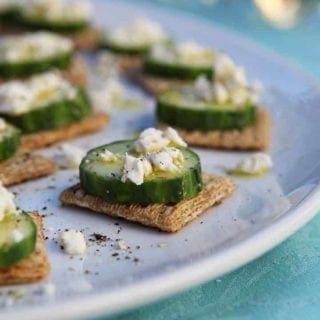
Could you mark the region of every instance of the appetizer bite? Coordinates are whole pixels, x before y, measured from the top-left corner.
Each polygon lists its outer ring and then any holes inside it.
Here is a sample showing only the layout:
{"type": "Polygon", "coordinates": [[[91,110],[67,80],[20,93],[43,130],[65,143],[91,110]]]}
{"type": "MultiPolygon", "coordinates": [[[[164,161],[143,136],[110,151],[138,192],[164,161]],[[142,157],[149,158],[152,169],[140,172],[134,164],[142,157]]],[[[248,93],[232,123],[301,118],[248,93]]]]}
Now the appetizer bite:
{"type": "Polygon", "coordinates": [[[200,76],[193,84],[167,90],[158,95],[156,112],[160,127],[171,126],[175,127],[179,133],[189,144],[193,145],[216,148],[251,150],[265,150],[269,145],[269,131],[270,123],[267,111],[259,106],[259,93],[260,89],[258,85],[250,86],[245,75],[244,69],[235,65],[233,61],[226,55],[220,53],[219,58],[216,57],[214,66],[215,74],[214,81],[204,76],[200,76]]]}
{"type": "Polygon", "coordinates": [[[141,67],[143,62],[143,57],[150,49],[154,45],[160,43],[168,42],[168,37],[162,28],[158,23],[145,19],[137,19],[125,25],[113,28],[104,32],[100,44],[101,48],[107,49],[117,57],[117,63],[120,70],[126,71],[141,67]]]}
{"type": "Polygon", "coordinates": [[[9,79],[27,77],[38,73],[55,69],[59,70],[62,76],[73,83],[78,85],[85,86],[87,82],[87,70],[85,62],[80,58],[74,56],[74,49],[72,43],[69,39],[52,33],[44,32],[38,32],[22,35],[14,35],[2,37],[0,41],[0,83],[9,79]]]}
{"type": "Polygon", "coordinates": [[[80,166],[80,184],[65,190],[60,197],[63,204],[75,205],[113,216],[120,217],[169,232],[174,232],[179,230],[185,225],[214,205],[219,203],[231,194],[235,188],[234,183],[228,178],[202,173],[199,156],[191,150],[174,129],[169,128],[162,132],[152,127],[142,132],[136,140],[117,141],[91,150],[83,159],[80,166]]]}
{"type": "Polygon", "coordinates": [[[63,1],[65,0],[35,0],[29,1],[23,1],[20,16],[21,22],[24,27],[35,30],[47,30],[62,33],[70,38],[73,42],[76,48],[81,49],[89,49],[96,48],[99,40],[99,32],[91,26],[90,22],[91,14],[91,7],[89,1],[81,0],[63,1]]]}
{"type": "Polygon", "coordinates": [[[42,223],[41,216],[36,213],[27,213],[18,209],[14,202],[14,196],[0,184],[0,285],[27,283],[38,281],[46,277],[49,272],[49,264],[46,253],[45,248],[42,230],[42,223]]]}
{"type": "MultiPolygon", "coordinates": [[[[38,178],[44,176],[54,173],[57,168],[55,164],[49,160],[39,155],[23,153],[17,153],[20,146],[20,130],[5,121],[4,119],[0,118],[0,181],[7,186],[38,178]]],[[[1,200],[0,202],[0,209],[1,207],[1,200]]]]}
{"type": "Polygon", "coordinates": [[[178,85],[187,84],[195,80],[198,76],[203,75],[210,79],[214,74],[214,69],[212,68],[216,54],[214,50],[200,45],[193,42],[171,43],[156,44],[145,57],[142,71],[137,73],[135,76],[137,81],[150,93],[155,94],[178,85]]]}
{"type": "Polygon", "coordinates": [[[78,1],[74,0],[70,1],[60,0],[29,0],[11,1],[5,0],[3,4],[0,4],[0,16],[3,11],[1,22],[3,26],[2,31],[8,34],[17,32],[21,33],[28,30],[46,30],[60,33],[70,38],[77,49],[89,49],[96,48],[98,44],[100,35],[98,31],[90,25],[91,11],[91,7],[89,1],[78,1]]]}
{"type": "Polygon", "coordinates": [[[4,117],[7,121],[17,126],[23,132],[22,141],[22,150],[29,150],[46,146],[56,142],[98,130],[107,123],[108,119],[107,115],[103,113],[93,113],[89,99],[86,93],[81,87],[73,85],[58,74],[53,72],[49,72],[34,76],[27,80],[23,81],[10,81],[0,86],[0,116],[4,117]]]}

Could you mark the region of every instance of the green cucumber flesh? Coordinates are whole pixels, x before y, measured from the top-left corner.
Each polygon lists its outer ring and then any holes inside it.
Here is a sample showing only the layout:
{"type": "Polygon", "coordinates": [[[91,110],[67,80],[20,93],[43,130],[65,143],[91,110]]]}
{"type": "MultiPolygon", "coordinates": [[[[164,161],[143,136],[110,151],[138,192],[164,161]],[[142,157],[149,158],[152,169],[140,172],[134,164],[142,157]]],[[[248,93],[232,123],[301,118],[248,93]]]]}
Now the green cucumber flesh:
{"type": "Polygon", "coordinates": [[[176,62],[161,61],[150,57],[146,57],[144,63],[144,72],[148,74],[166,78],[172,78],[186,80],[194,80],[201,75],[205,76],[209,79],[212,79],[214,76],[214,71],[211,64],[206,65],[188,64],[184,64],[176,62]]]}
{"type": "Polygon", "coordinates": [[[185,160],[180,170],[175,172],[163,172],[157,171],[146,177],[142,185],[137,185],[130,181],[122,182],[121,179],[123,172],[124,161],[122,156],[117,162],[106,163],[100,160],[98,154],[106,149],[114,153],[124,156],[126,152],[130,152],[133,147],[133,140],[120,141],[99,147],[88,152],[87,156],[83,159],[80,168],[80,180],[83,190],[88,193],[100,197],[109,202],[116,203],[138,203],[142,204],[163,203],[176,203],[185,199],[192,198],[202,190],[201,167],[198,155],[187,148],[180,148],[185,160]]]}
{"type": "Polygon", "coordinates": [[[141,56],[147,53],[150,47],[151,46],[145,45],[127,45],[125,46],[121,44],[115,43],[117,42],[108,41],[108,39],[102,39],[100,45],[101,49],[107,49],[112,52],[116,54],[125,55],[133,55],[133,56],[137,55],[141,55],[141,56]]]}
{"type": "Polygon", "coordinates": [[[0,114],[4,118],[9,122],[13,124],[20,129],[24,133],[30,133],[45,130],[53,129],[70,124],[71,123],[79,121],[91,113],[91,109],[90,102],[87,95],[83,89],[77,88],[77,93],[75,98],[71,100],[65,100],[52,103],[46,106],[36,108],[28,112],[18,115],[0,114]]]}
{"type": "Polygon", "coordinates": [[[19,214],[7,214],[4,219],[0,223],[0,267],[6,267],[16,263],[22,259],[27,257],[34,251],[36,243],[37,235],[37,228],[31,217],[25,213],[21,213],[19,214]],[[15,229],[21,235],[21,239],[17,240],[12,235],[12,231],[13,233],[15,229]]]}
{"type": "Polygon", "coordinates": [[[167,124],[171,126],[189,130],[197,130],[204,131],[241,129],[254,123],[256,118],[256,107],[249,103],[240,106],[236,106],[231,104],[223,105],[217,105],[216,103],[192,101],[192,99],[188,99],[181,90],[176,90],[172,89],[164,92],[157,97],[157,105],[156,110],[157,118],[159,122],[167,124]]]}
{"type": "Polygon", "coordinates": [[[20,144],[20,131],[14,127],[8,124],[4,131],[0,131],[0,161],[2,161],[14,155],[18,149],[20,144]]]}
{"type": "Polygon", "coordinates": [[[27,28],[34,30],[46,30],[54,32],[62,33],[66,33],[81,32],[89,27],[88,21],[51,21],[47,20],[42,17],[28,16],[22,13],[19,18],[20,24],[27,28]]]}
{"type": "Polygon", "coordinates": [[[65,52],[56,54],[44,59],[24,61],[12,63],[13,62],[0,62],[0,77],[7,79],[19,77],[26,77],[34,74],[43,72],[54,69],[66,69],[70,66],[73,56],[73,52],[65,52]]]}

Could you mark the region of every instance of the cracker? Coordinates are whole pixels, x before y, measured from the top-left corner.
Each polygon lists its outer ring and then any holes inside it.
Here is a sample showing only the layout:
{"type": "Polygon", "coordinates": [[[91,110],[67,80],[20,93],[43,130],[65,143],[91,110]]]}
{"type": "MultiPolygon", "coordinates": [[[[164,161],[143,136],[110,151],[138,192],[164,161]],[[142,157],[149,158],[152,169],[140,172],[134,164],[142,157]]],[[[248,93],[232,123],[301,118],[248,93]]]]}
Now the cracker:
{"type": "Polygon", "coordinates": [[[146,74],[141,71],[136,71],[132,76],[133,80],[137,82],[145,91],[153,95],[157,95],[163,91],[191,83],[193,82],[189,80],[178,79],[172,78],[164,78],[146,74]]]}
{"type": "Polygon", "coordinates": [[[198,195],[191,199],[185,200],[173,205],[159,204],[154,204],[146,206],[137,204],[126,205],[124,204],[112,204],[98,197],[90,195],[84,193],[79,184],[69,188],[62,192],[60,199],[63,204],[77,206],[89,209],[93,211],[103,213],[111,216],[123,218],[127,220],[136,222],[151,227],[157,228],[166,232],[174,232],[178,231],[188,223],[202,214],[212,206],[217,205],[234,191],[235,185],[231,179],[227,177],[221,177],[210,174],[203,174],[204,189],[198,195]]]}
{"type": "Polygon", "coordinates": [[[78,56],[75,56],[72,61],[71,64],[68,69],[59,71],[62,77],[64,78],[73,84],[76,85],[84,87],[87,85],[88,79],[88,72],[87,65],[84,59],[78,56]]]}
{"type": "Polygon", "coordinates": [[[57,170],[57,166],[50,160],[45,158],[40,155],[26,153],[22,154],[18,154],[11,158],[0,163],[0,180],[5,186],[9,186],[21,183],[26,181],[35,179],[53,174],[57,170]]]}
{"type": "Polygon", "coordinates": [[[116,57],[119,70],[123,72],[134,72],[142,67],[143,61],[142,57],[138,55],[131,55],[119,54],[115,54],[116,57]]]}
{"type": "Polygon", "coordinates": [[[34,133],[29,134],[25,134],[22,136],[20,149],[23,151],[28,151],[41,148],[59,142],[96,131],[103,127],[109,120],[109,116],[101,112],[92,114],[79,122],[73,123],[63,127],[55,129],[42,131],[34,133]]]}
{"type": "MultiPolygon", "coordinates": [[[[177,128],[176,129],[181,137],[189,144],[194,146],[232,150],[267,150],[270,144],[270,131],[271,123],[269,114],[266,109],[258,108],[257,113],[256,120],[254,124],[241,130],[211,131],[188,130],[177,128]]],[[[161,130],[168,126],[160,123],[158,126],[161,130]]]]}
{"type": "Polygon", "coordinates": [[[46,252],[44,241],[42,219],[40,215],[36,213],[30,213],[33,219],[37,226],[37,241],[35,251],[28,257],[20,261],[12,266],[4,268],[0,268],[0,285],[16,284],[29,283],[38,281],[46,277],[50,271],[50,267],[46,252]]]}
{"type": "Polygon", "coordinates": [[[65,35],[71,39],[76,49],[85,50],[91,50],[97,48],[98,45],[100,41],[100,32],[97,28],[89,27],[82,31],[71,33],[66,33],[61,35],[65,35]]]}

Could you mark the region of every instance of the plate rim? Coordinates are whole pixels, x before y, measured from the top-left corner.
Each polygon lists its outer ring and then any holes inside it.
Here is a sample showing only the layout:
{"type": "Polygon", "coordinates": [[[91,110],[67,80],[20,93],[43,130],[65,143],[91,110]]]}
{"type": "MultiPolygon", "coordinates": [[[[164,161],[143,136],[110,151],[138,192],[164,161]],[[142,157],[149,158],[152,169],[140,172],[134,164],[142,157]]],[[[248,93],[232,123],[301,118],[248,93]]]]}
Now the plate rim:
{"type": "MultiPolygon", "coordinates": [[[[316,216],[320,208],[320,184],[318,183],[300,203],[287,211],[272,223],[258,231],[252,236],[241,241],[237,244],[214,255],[203,258],[196,262],[173,271],[167,271],[156,277],[129,285],[110,293],[105,291],[100,294],[88,295],[74,299],[70,302],[60,302],[50,306],[31,307],[7,313],[11,317],[15,319],[25,319],[27,311],[28,319],[38,319],[50,315],[49,319],[59,319],[107,316],[152,302],[178,293],[182,291],[230,272],[250,262],[266,253],[287,239],[316,216]],[[270,238],[270,231],[273,232],[270,238]],[[188,275],[188,281],[185,280],[188,275]]],[[[228,28],[218,23],[214,23],[203,17],[174,8],[170,9],[156,4],[152,4],[139,0],[144,6],[157,9],[168,13],[174,11],[179,15],[213,27],[222,34],[226,34],[236,42],[247,45],[251,50],[270,57],[277,63],[282,65],[299,74],[320,92],[320,83],[317,78],[303,68],[292,59],[283,57],[270,48],[257,43],[239,32],[228,28]]],[[[121,3],[132,4],[130,0],[116,0],[109,3],[121,3]]]]}

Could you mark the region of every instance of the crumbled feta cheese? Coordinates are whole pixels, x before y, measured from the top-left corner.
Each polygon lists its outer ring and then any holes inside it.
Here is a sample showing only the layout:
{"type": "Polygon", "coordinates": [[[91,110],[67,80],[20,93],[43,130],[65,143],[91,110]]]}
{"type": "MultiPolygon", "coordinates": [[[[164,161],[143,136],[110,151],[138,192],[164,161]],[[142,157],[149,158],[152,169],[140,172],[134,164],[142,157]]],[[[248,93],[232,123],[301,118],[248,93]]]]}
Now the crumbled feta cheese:
{"type": "Polygon", "coordinates": [[[155,169],[161,171],[177,171],[178,169],[178,167],[174,164],[172,156],[167,151],[163,150],[164,151],[155,152],[148,155],[148,158],[152,164],[155,169]]]}
{"type": "Polygon", "coordinates": [[[7,124],[5,120],[1,118],[0,119],[0,132],[4,131],[5,129],[6,131],[7,125],[7,124]]]}
{"type": "Polygon", "coordinates": [[[161,150],[161,149],[169,144],[170,140],[164,136],[162,131],[152,128],[150,128],[143,131],[135,142],[134,144],[134,148],[137,152],[142,153],[152,152],[161,150]]]}
{"type": "Polygon", "coordinates": [[[177,165],[179,165],[183,163],[184,162],[184,158],[183,154],[179,149],[172,147],[166,147],[162,150],[168,153],[171,157],[173,159],[173,163],[177,165]]]}
{"type": "Polygon", "coordinates": [[[15,63],[27,61],[35,61],[48,58],[54,55],[72,51],[73,49],[73,44],[69,39],[53,33],[45,32],[37,32],[21,35],[13,35],[2,37],[0,41],[0,63],[15,63]]]}
{"type": "Polygon", "coordinates": [[[54,72],[48,72],[42,74],[36,75],[25,81],[10,81],[1,85],[0,86],[0,108],[1,112],[15,115],[24,113],[36,108],[45,106],[52,103],[63,100],[73,100],[76,96],[77,90],[73,85],[54,72]]]}
{"type": "Polygon", "coordinates": [[[234,105],[240,105],[238,106],[245,104],[249,99],[250,98],[249,93],[247,89],[239,86],[240,87],[235,87],[230,94],[230,99],[234,105]]]}
{"type": "Polygon", "coordinates": [[[162,28],[159,24],[153,21],[146,19],[137,19],[123,26],[117,27],[108,32],[107,37],[108,41],[116,43],[125,46],[148,46],[153,44],[159,42],[163,41],[166,37],[165,33],[162,28]]]}
{"type": "Polygon", "coordinates": [[[137,185],[141,185],[144,181],[144,177],[150,173],[150,166],[146,163],[147,159],[141,158],[137,158],[128,154],[125,154],[123,174],[121,180],[122,182],[126,182],[128,180],[132,181],[133,183],[137,185]]]}
{"type": "Polygon", "coordinates": [[[196,43],[192,42],[181,42],[183,43],[171,44],[159,44],[153,47],[151,51],[151,57],[156,60],[165,60],[172,63],[188,64],[197,65],[206,65],[210,66],[213,62],[215,53],[212,49],[204,47],[196,43]]]}
{"type": "Polygon", "coordinates": [[[194,91],[195,95],[201,99],[206,100],[210,100],[212,97],[212,84],[207,77],[202,75],[203,76],[199,76],[195,81],[194,86],[194,91]]]}
{"type": "Polygon", "coordinates": [[[0,220],[1,222],[4,218],[6,214],[10,214],[18,212],[16,206],[14,202],[14,195],[7,190],[7,189],[3,187],[2,183],[0,181],[0,220]]]}
{"type": "Polygon", "coordinates": [[[77,230],[71,229],[72,230],[65,231],[62,233],[60,238],[59,243],[62,249],[66,253],[70,255],[83,255],[85,252],[87,248],[86,242],[83,233],[77,230]]]}
{"type": "Polygon", "coordinates": [[[190,64],[210,64],[212,61],[214,56],[213,51],[198,44],[194,42],[183,42],[178,44],[175,48],[176,57],[179,62],[183,63],[190,64]]]}
{"type": "Polygon", "coordinates": [[[164,137],[166,138],[172,143],[177,146],[187,147],[187,144],[180,136],[176,130],[170,127],[168,127],[163,133],[164,137]]]}
{"type": "Polygon", "coordinates": [[[23,239],[23,235],[21,231],[17,229],[13,229],[10,234],[11,239],[15,242],[19,242],[23,239]]]}
{"type": "Polygon", "coordinates": [[[223,104],[227,103],[228,99],[229,99],[229,95],[227,90],[225,86],[222,83],[216,82],[213,85],[213,94],[218,104],[223,104]]]}
{"type": "Polygon", "coordinates": [[[89,1],[85,0],[73,0],[69,1],[59,0],[30,0],[23,3],[23,12],[24,16],[32,18],[40,18],[49,21],[54,22],[58,22],[62,21],[67,22],[86,22],[91,18],[92,8],[89,1]]]}
{"type": "Polygon", "coordinates": [[[270,169],[272,168],[273,164],[271,157],[267,154],[263,153],[257,153],[240,162],[234,169],[233,171],[240,173],[248,174],[253,175],[260,174],[266,172],[270,169]]]}
{"type": "Polygon", "coordinates": [[[116,245],[115,249],[118,250],[127,250],[128,248],[128,247],[125,242],[125,241],[121,239],[118,241],[116,241],[116,245]]]}
{"type": "Polygon", "coordinates": [[[229,78],[233,75],[235,68],[235,64],[231,58],[227,55],[223,53],[220,53],[216,55],[213,63],[213,67],[215,72],[215,76],[218,80],[223,81],[227,80],[229,78]]]}
{"type": "Polygon", "coordinates": [[[79,168],[80,164],[82,160],[86,154],[86,151],[81,148],[78,147],[67,143],[65,143],[59,146],[62,153],[59,158],[59,163],[61,167],[66,168],[74,169],[79,168]]]}
{"type": "Polygon", "coordinates": [[[103,152],[99,153],[99,159],[100,159],[105,162],[114,162],[118,160],[119,158],[119,156],[113,153],[107,149],[104,149],[103,152]]]}
{"type": "Polygon", "coordinates": [[[142,184],[145,177],[151,174],[153,170],[166,171],[177,171],[185,159],[182,153],[179,149],[170,146],[169,144],[186,147],[187,145],[178,134],[175,130],[170,127],[163,132],[154,128],[150,128],[143,131],[134,143],[134,150],[141,155],[137,158],[128,154],[126,154],[124,161],[124,167],[123,171],[122,182],[129,180],[138,185],[142,184]]]}

